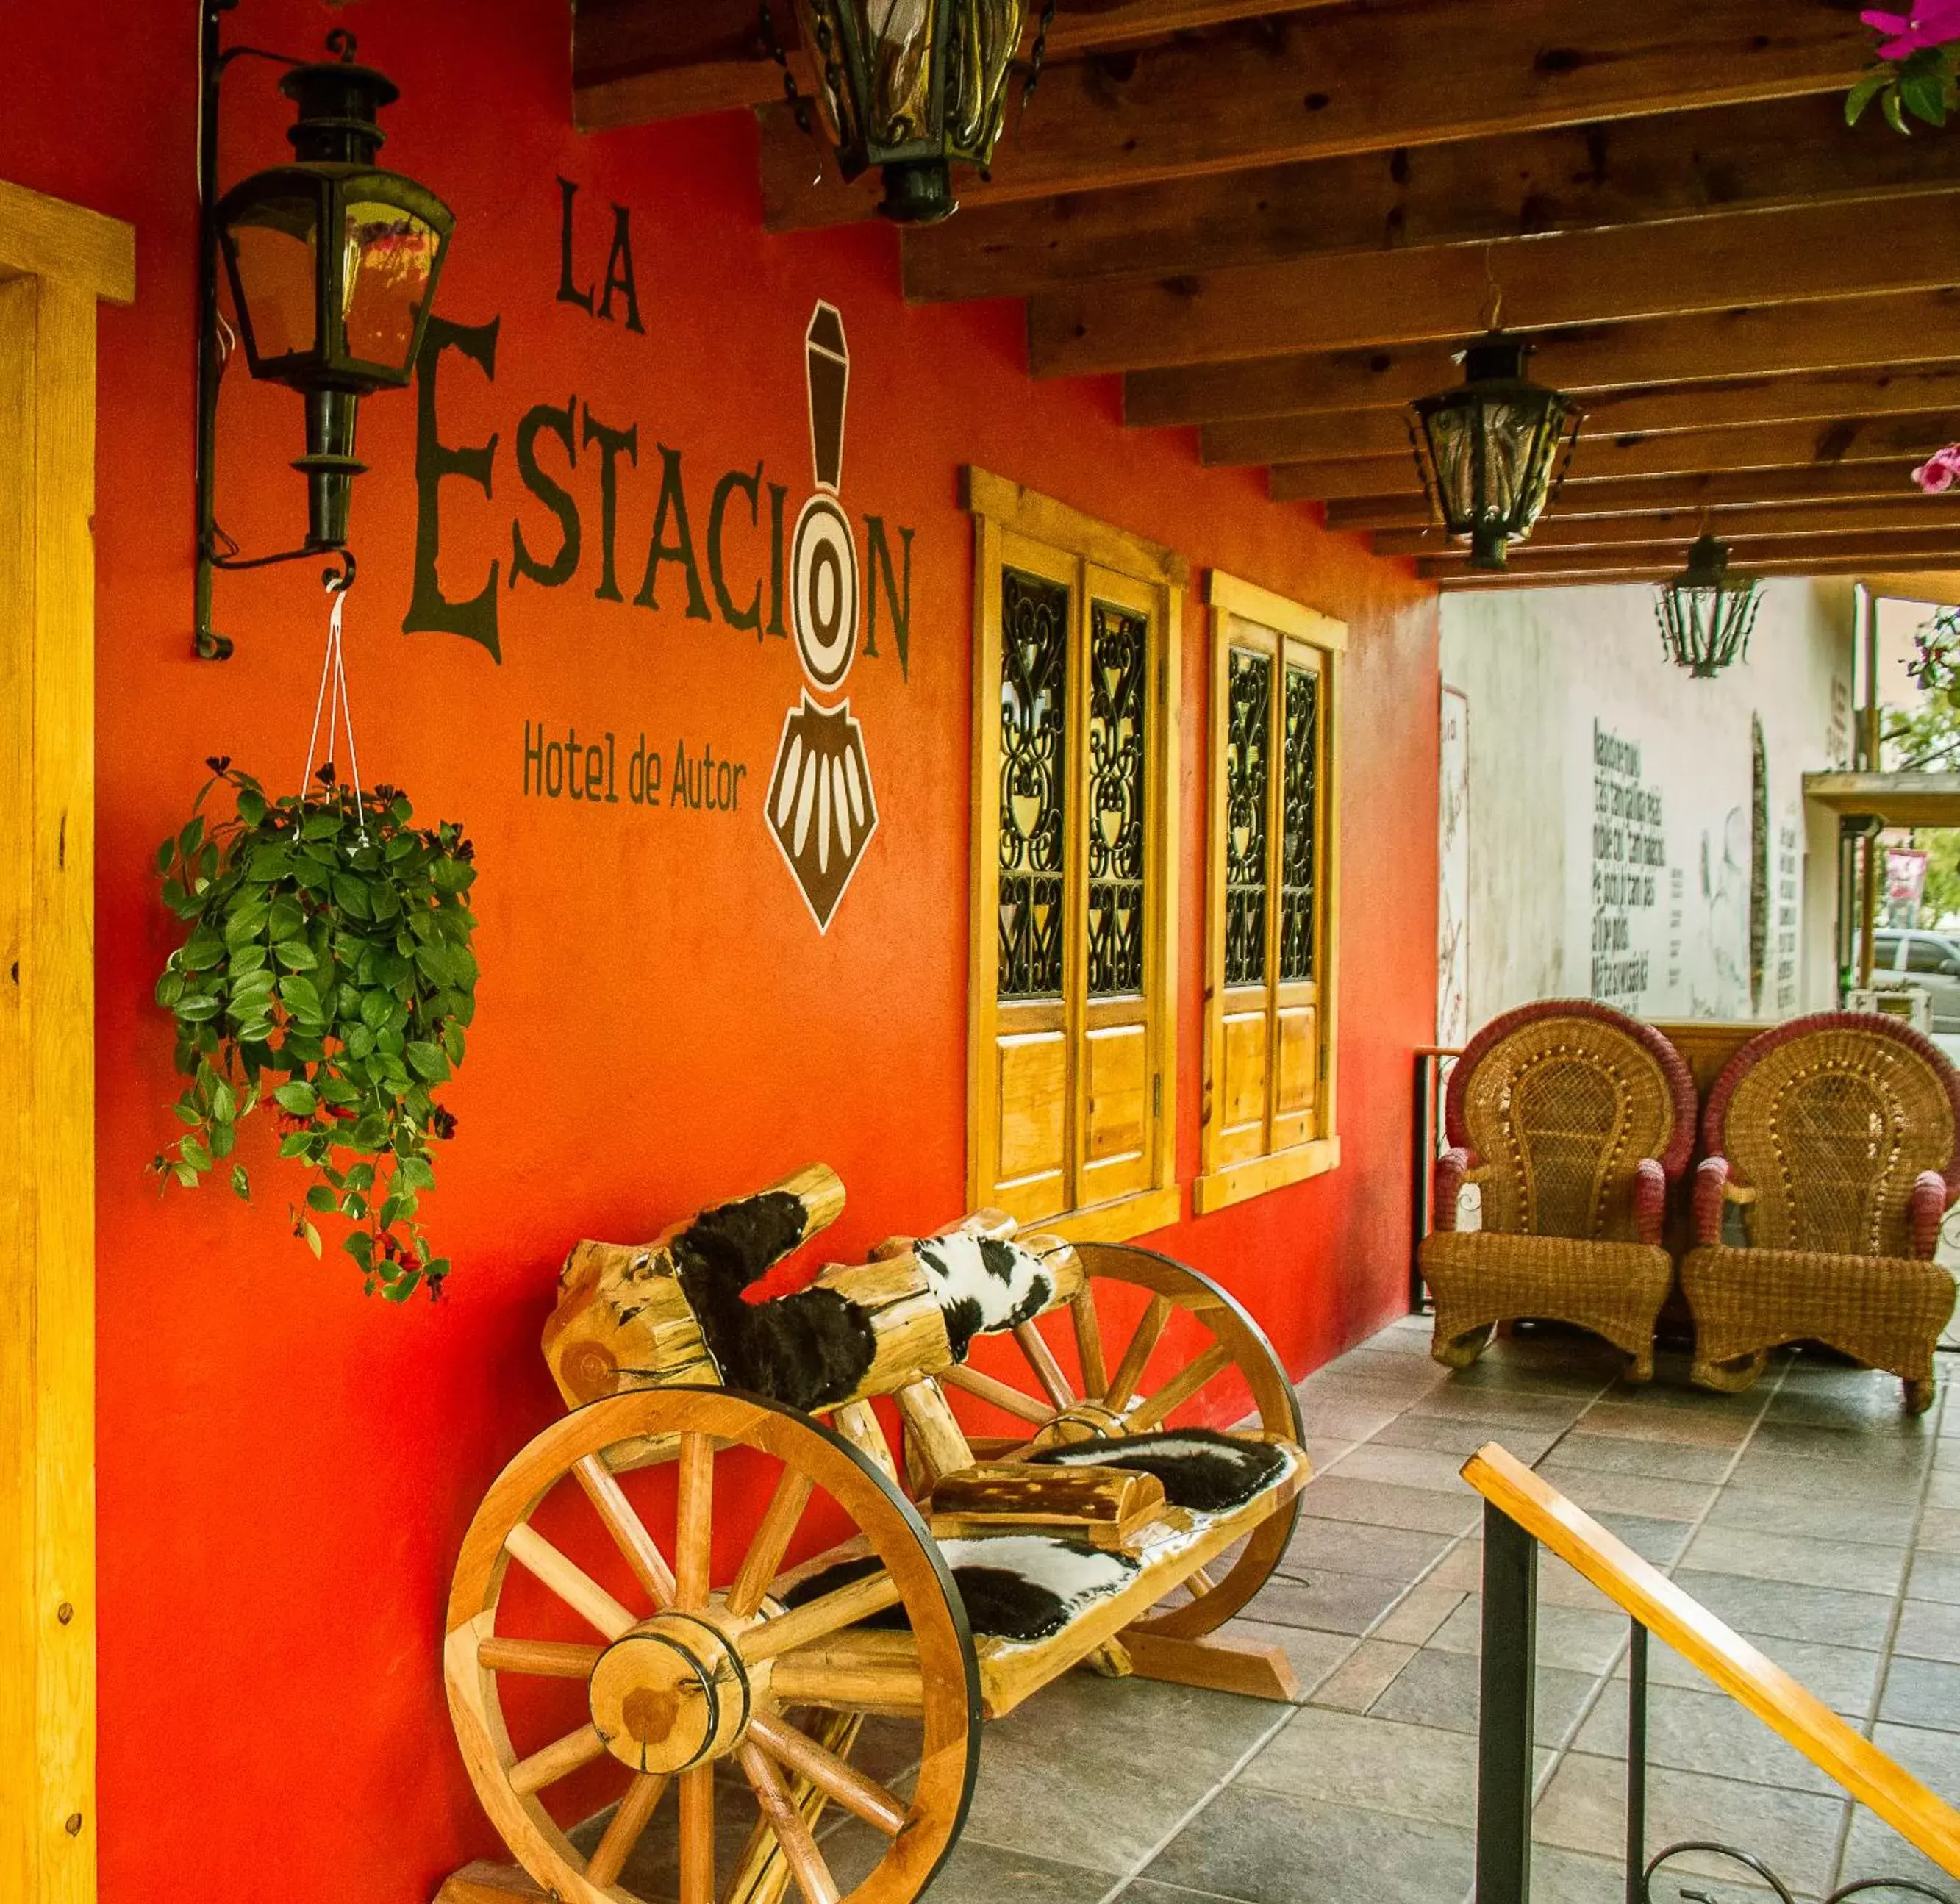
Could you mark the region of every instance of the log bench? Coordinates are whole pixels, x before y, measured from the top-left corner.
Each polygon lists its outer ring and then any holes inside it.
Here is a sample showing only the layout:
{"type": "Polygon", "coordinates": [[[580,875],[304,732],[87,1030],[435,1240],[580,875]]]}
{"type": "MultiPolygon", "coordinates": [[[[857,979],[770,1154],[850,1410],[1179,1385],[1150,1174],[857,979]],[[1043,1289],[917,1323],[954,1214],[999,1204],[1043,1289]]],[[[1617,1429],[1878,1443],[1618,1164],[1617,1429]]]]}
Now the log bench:
{"type": "Polygon", "coordinates": [[[1232,1298],[1193,1270],[1143,1249],[1020,1235],[999,1213],[978,1213],[927,1238],[893,1238],[862,1264],[827,1266],[797,1292],[756,1301],[754,1286],[842,1212],[842,1185],[816,1165],[759,1194],[698,1213],[644,1246],[581,1243],[568,1258],[543,1348],[570,1412],[521,1451],[492,1486],[463,1540],[446,1620],[444,1683],[466,1767],[517,1867],[477,1863],[446,1881],[439,1904],[510,1904],[514,1898],[610,1904],[775,1904],[792,1883],[810,1904],[844,1895],[819,1839],[833,1807],[869,1826],[880,1850],[848,1894],[855,1904],[910,1904],[957,1842],[976,1774],[981,1728],[1077,1665],[1285,1699],[1298,1691],[1282,1653],[1217,1635],[1265,1581],[1290,1540],[1309,1470],[1293,1389],[1261,1331],[1232,1298]],[[915,1746],[917,1774],[904,1797],[851,1763],[867,1720],[915,1746]],[[718,1847],[717,1809],[742,1804],[753,1821],[738,1852],[718,1847]],[[648,1829],[672,1792],[673,1863],[661,1867],[648,1829]],[[1201,1424],[1227,1410],[1247,1419],[1229,1434],[1201,1424]]]}

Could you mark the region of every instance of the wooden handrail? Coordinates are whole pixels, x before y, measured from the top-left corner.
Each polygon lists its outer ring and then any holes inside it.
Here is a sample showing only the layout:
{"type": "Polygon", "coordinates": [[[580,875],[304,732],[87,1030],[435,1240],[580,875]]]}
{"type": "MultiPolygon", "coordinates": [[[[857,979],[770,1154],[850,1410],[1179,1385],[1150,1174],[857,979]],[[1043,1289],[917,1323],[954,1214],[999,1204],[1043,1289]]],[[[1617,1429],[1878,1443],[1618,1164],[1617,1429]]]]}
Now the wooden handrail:
{"type": "Polygon", "coordinates": [[[1960,1878],[1960,1813],[1901,1767],[1790,1675],[1496,1442],[1474,1454],[1460,1471],[1466,1482],[1501,1512],[1571,1566],[1934,1861],[1949,1875],[1960,1878]]]}

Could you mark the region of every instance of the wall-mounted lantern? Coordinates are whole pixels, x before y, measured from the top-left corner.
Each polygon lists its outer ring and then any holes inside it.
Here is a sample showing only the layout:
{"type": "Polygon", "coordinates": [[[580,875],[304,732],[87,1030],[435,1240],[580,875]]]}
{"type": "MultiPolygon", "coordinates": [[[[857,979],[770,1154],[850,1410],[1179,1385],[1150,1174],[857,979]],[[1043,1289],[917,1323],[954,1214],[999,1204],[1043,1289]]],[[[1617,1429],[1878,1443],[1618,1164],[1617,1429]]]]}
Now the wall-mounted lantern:
{"type": "MultiPolygon", "coordinates": [[[[1002,129],[1013,67],[1033,6],[1031,0],[794,0],[797,19],[816,83],[816,106],[845,180],[854,179],[873,166],[882,167],[886,193],[879,210],[889,218],[907,224],[937,222],[957,210],[950,170],[956,162],[985,170],[1002,129]]],[[[763,42],[784,72],[784,90],[804,131],[812,131],[811,101],[798,90],[775,25],[769,0],[762,0],[760,21],[763,42]]],[[[1040,71],[1055,0],[1042,0],[1026,92],[1031,94],[1040,71]]]]}
{"type": "Polygon", "coordinates": [[[1706,532],[1692,544],[1685,571],[1656,588],[1656,615],[1668,657],[1698,679],[1711,678],[1736,660],[1744,658],[1762,594],[1759,577],[1730,573],[1727,545],[1706,532]]]}
{"type": "Polygon", "coordinates": [[[1523,370],[1529,346],[1521,340],[1494,332],[1465,352],[1465,380],[1458,389],[1416,401],[1411,406],[1411,437],[1426,493],[1451,539],[1469,543],[1471,567],[1501,571],[1510,545],[1525,539],[1558,489],[1579,428],[1581,412],[1566,393],[1531,382],[1523,370]]]}
{"type": "Polygon", "coordinates": [[[377,115],[399,94],[382,73],[354,62],[354,36],[339,29],[326,41],[332,59],[308,63],[243,46],[218,51],[218,21],[237,0],[207,0],[200,167],[203,196],[203,324],[199,364],[197,653],[224,659],[231,644],[211,628],[212,571],[338,553],[342,561],[339,586],[351,583],[354,564],[347,545],[352,479],[365,467],[355,457],[356,414],[361,396],[409,382],[454,224],[448,208],[422,185],[375,164],[383,138],[377,115]],[[308,532],[301,546],[270,556],[244,557],[215,519],[215,431],[218,389],[225,360],[217,300],[217,262],[221,253],[250,373],[299,391],[304,401],[305,453],[293,466],[307,478],[308,532]],[[238,56],[266,58],[289,67],[280,88],[298,106],[291,161],[255,173],[215,197],[219,83],[228,63],[238,56]]]}

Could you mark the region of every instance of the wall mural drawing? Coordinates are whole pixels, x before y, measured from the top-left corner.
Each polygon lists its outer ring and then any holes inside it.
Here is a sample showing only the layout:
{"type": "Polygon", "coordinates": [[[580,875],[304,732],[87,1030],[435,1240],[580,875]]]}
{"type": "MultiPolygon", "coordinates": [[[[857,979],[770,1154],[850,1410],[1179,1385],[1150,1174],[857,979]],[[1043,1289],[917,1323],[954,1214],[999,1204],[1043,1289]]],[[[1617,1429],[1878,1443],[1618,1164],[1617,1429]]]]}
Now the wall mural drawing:
{"type": "MultiPolygon", "coordinates": [[[[806,334],[806,361],[814,489],[796,523],[791,553],[791,623],[800,660],[811,687],[825,694],[842,687],[857,654],[860,609],[860,572],[853,530],[839,504],[850,359],[842,317],[834,306],[819,301],[806,334]]],[[[825,933],[877,825],[878,814],[860,724],[851,714],[848,698],[833,707],[819,702],[807,687],[785,720],[767,802],[767,824],[821,933],[825,933]]]]}

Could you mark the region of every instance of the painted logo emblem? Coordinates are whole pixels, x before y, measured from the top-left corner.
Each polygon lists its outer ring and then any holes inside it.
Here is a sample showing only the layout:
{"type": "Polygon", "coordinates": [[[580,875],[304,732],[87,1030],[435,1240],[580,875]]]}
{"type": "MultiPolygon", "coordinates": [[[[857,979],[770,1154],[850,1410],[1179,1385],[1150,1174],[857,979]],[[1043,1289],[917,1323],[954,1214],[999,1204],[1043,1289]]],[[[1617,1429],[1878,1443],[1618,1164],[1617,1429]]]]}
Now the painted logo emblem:
{"type": "MultiPolygon", "coordinates": [[[[826,302],[816,305],[805,339],[814,491],[800,513],[792,545],[791,611],[797,653],[811,687],[824,695],[841,688],[857,655],[861,609],[861,574],[851,523],[839,503],[850,360],[841,314],[826,302]]],[[[807,689],[786,717],[768,799],[766,822],[821,933],[826,931],[877,825],[877,809],[860,724],[851,714],[848,699],[833,707],[820,703],[807,689]]]]}

